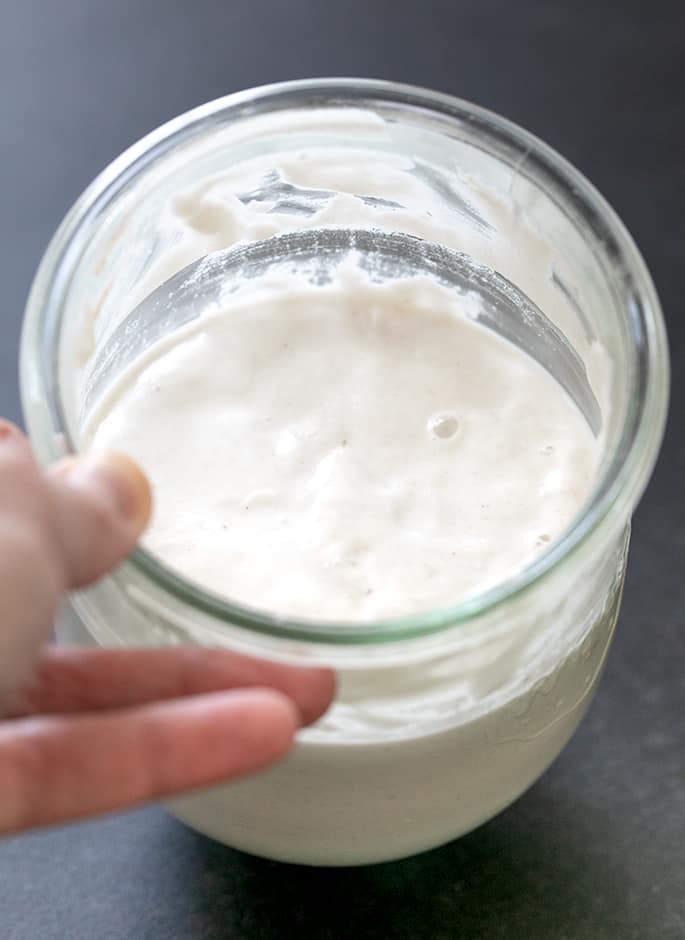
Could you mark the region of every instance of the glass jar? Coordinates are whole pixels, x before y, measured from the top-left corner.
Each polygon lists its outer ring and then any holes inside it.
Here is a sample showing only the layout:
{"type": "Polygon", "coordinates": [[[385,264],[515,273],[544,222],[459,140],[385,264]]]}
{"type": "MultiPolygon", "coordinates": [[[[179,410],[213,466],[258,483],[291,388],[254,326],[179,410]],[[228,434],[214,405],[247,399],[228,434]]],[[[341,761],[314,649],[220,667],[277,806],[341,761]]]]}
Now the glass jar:
{"type": "Polygon", "coordinates": [[[639,252],[611,209],[580,174],[540,141],[496,115],[444,95],[389,83],[359,80],[318,80],[282,84],[236,94],[193,110],[155,131],[118,158],[83,194],[57,231],[36,275],[26,313],[21,358],[22,393],[28,429],[37,453],[45,463],[78,451],[88,369],[139,300],[185,264],[227,243],[214,221],[222,214],[222,199],[254,208],[250,223],[235,237],[260,240],[279,230],[323,226],[332,199],[355,228],[391,229],[459,248],[453,231],[467,232],[473,256],[505,275],[550,317],[582,362],[601,410],[601,465],[593,494],[564,535],[513,576],[451,608],[371,623],[337,624],[277,617],[215,596],[178,576],[142,547],[101,583],[72,595],[60,629],[98,644],[214,644],[272,658],[329,665],[340,675],[337,704],[316,726],[303,730],[289,759],[258,776],[177,798],[168,805],[173,814],[197,829],[240,849],[275,859],[322,865],[357,864],[398,858],[451,840],[492,817],[531,785],[563,748],[584,714],[600,675],[619,609],[632,512],[648,479],[661,441],[667,404],[668,355],[658,299],[639,252]],[[216,178],[247,160],[260,161],[253,187],[222,194],[216,178]],[[323,154],[330,170],[313,187],[293,169],[303,154],[323,154]],[[363,191],[353,185],[346,171],[362,158],[366,168],[363,191]],[[392,223],[377,210],[392,207],[392,223]]]}

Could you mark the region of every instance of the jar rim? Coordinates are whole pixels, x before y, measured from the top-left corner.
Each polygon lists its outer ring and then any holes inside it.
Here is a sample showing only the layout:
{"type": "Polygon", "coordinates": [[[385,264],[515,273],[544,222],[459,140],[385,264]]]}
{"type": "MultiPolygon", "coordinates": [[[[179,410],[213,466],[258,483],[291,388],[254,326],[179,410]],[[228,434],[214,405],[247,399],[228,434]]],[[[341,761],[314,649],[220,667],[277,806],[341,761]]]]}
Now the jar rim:
{"type": "Polygon", "coordinates": [[[617,214],[583,175],[545,143],[513,123],[481,107],[443,93],[388,81],[348,78],[325,78],[284,82],[241,91],[201,105],[169,121],[136,142],[101,172],[76,202],[56,232],[37,270],[27,304],[21,343],[20,379],[24,414],[39,457],[47,461],[76,450],[66,425],[57,378],[57,353],[62,317],[60,298],[82,248],[89,221],[144,169],[199,131],[234,118],[309,105],[348,106],[396,105],[464,124],[511,148],[563,191],[572,194],[574,208],[590,226],[620,275],[622,299],[637,357],[627,410],[618,440],[591,497],[566,532],[547,549],[509,577],[450,606],[397,617],[361,622],[319,621],[281,616],[239,604],[189,582],[143,547],[137,547],[126,562],[156,586],[183,603],[228,624],[279,638],[338,644],[367,644],[416,638],[470,622],[526,591],[577,551],[602,524],[620,512],[627,519],[643,491],[657,457],[667,414],[669,371],[667,339],[658,296],[641,254],[617,214]],[[35,417],[32,403],[36,398],[46,404],[50,415],[49,428],[35,417]],[[58,437],[63,445],[58,453],[54,440],[58,437]]]}

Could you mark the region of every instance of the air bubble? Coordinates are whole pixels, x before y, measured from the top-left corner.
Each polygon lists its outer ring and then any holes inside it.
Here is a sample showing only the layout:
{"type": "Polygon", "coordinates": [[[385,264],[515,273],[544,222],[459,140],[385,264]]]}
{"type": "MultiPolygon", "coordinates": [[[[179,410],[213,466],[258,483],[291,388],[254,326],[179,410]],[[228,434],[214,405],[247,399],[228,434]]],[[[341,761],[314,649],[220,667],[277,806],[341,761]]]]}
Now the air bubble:
{"type": "Polygon", "coordinates": [[[436,437],[442,439],[449,439],[455,436],[459,428],[459,423],[456,417],[450,414],[440,414],[430,419],[428,426],[429,431],[436,437]]]}

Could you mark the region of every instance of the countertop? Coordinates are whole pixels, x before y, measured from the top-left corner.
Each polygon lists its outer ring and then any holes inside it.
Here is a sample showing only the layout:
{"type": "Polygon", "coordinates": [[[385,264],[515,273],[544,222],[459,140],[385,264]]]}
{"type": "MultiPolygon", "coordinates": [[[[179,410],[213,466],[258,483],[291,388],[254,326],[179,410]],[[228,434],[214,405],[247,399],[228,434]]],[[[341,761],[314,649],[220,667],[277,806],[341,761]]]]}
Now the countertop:
{"type": "Polygon", "coordinates": [[[92,0],[5,0],[0,7],[0,285],[0,414],[20,418],[15,361],[22,309],[34,269],[52,232],[72,201],[101,168],[137,137],[186,108],[234,90],[280,79],[337,74],[392,78],[453,93],[498,111],[541,136],[577,165],[611,201],[634,235],[652,271],[665,309],[672,349],[674,382],[668,433],[655,476],[635,517],[630,568],[619,626],[599,693],[578,733],[557,762],[523,798],[493,821],[451,845],[402,862],[350,870],[311,870],[253,859],[198,836],[155,807],[0,841],[0,940],[182,940],[298,938],[476,938],[486,940],[673,940],[685,937],[685,441],[685,314],[682,285],[685,260],[685,8],[680,0],[566,2],[350,0],[224,0],[92,0]]]}

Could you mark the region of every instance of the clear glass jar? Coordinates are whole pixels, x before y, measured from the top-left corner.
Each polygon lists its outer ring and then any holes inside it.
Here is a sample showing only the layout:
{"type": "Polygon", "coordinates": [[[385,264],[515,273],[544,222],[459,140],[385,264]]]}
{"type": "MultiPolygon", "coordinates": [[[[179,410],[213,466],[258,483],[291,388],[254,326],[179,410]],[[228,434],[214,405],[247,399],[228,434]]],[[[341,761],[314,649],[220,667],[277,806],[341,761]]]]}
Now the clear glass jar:
{"type": "Polygon", "coordinates": [[[580,174],[537,139],[497,116],[445,95],[388,83],[358,80],[317,80],[266,87],[230,96],[183,115],[141,140],[103,172],[71,209],[44,256],[28,300],[21,356],[22,393],[29,432],[39,457],[47,463],[79,449],[79,423],[85,385],[79,376],[134,305],[164,278],[189,262],[181,231],[170,224],[164,209],[191,186],[204,207],[202,248],[195,257],[223,246],[212,229],[211,181],[217,172],[258,156],[264,167],[304,150],[328,153],[339,168],[363,154],[376,168],[362,194],[331,184],[327,196],[301,190],[266,172],[268,191],[243,196],[265,208],[249,238],[270,235],[269,212],[292,212],[293,230],[320,222],[327,199],[344,192],[355,227],[384,227],[373,214],[392,194],[393,172],[419,181],[432,202],[396,207],[392,229],[422,236],[427,216],[436,215],[449,245],[451,217],[481,242],[477,257],[506,275],[550,316],[581,358],[601,406],[603,456],[596,489],[568,531],[522,571],[454,607],[387,621],[361,624],[316,623],[272,616],[210,594],[178,576],[142,548],[97,586],[73,595],[61,627],[101,644],[216,643],[271,658],[332,665],[340,674],[339,699],[328,717],[300,734],[295,751],[284,763],[258,776],[173,800],[170,811],[195,828],[236,847],[275,859],[314,864],[357,864],[401,857],[447,841],[486,821],[522,793],[556,757],[579,723],[596,687],[617,617],[625,567],[631,515],[651,472],[661,439],[667,406],[668,354],[658,299],[639,252],[612,210],[580,174]],[[511,214],[484,220],[468,197],[474,190],[507,198],[511,214]],[[535,233],[536,249],[519,258],[520,219],[535,233]],[[297,199],[315,200],[307,211],[297,199]]]}

